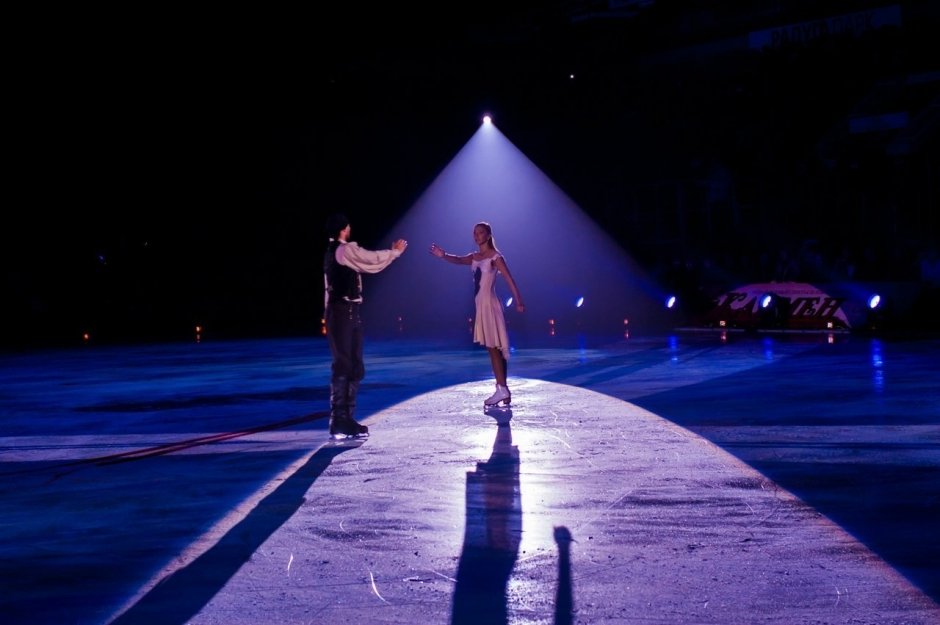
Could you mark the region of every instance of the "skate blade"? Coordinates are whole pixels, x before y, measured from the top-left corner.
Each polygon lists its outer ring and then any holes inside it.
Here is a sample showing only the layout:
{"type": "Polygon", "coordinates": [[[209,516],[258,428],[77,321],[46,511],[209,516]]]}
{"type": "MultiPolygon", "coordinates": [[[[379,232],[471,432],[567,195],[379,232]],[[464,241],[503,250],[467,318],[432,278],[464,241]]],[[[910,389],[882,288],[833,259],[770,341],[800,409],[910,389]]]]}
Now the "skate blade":
{"type": "Polygon", "coordinates": [[[360,440],[365,439],[369,437],[369,433],[347,434],[336,433],[338,434],[330,434],[330,440],[335,441],[360,440]]]}

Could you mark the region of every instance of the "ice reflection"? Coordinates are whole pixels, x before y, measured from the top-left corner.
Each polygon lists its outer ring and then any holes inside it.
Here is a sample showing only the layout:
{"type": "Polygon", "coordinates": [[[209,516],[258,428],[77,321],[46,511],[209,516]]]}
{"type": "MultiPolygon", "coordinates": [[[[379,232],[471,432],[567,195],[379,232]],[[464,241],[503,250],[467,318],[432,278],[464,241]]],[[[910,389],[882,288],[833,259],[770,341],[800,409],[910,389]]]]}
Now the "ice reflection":
{"type": "Polygon", "coordinates": [[[774,342],[772,338],[768,337],[764,337],[762,342],[763,352],[765,360],[770,361],[774,360],[774,342]]]}
{"type": "Polygon", "coordinates": [[[478,462],[475,470],[467,473],[466,490],[466,519],[464,543],[459,562],[452,609],[452,623],[507,623],[507,585],[518,555],[522,531],[522,517],[520,479],[520,463],[518,447],[513,444],[510,422],[511,412],[506,410],[500,418],[490,458],[484,462],[478,462]]]}
{"type": "Polygon", "coordinates": [[[678,353],[679,349],[678,342],[678,337],[674,335],[670,335],[668,338],[668,342],[671,362],[678,362],[678,353]]]}
{"type": "Polygon", "coordinates": [[[875,392],[880,393],[884,391],[884,366],[882,344],[880,340],[876,339],[872,339],[871,344],[872,383],[875,392]]]}

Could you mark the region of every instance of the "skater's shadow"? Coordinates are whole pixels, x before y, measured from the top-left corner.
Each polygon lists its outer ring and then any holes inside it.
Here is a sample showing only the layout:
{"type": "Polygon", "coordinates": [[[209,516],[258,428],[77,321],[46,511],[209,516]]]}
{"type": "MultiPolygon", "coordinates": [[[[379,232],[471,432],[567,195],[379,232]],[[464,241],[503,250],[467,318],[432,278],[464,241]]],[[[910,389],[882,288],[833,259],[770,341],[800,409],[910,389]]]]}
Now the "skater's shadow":
{"type": "Polygon", "coordinates": [[[478,463],[475,471],[468,472],[466,486],[466,521],[464,543],[458,567],[452,609],[452,624],[502,624],[507,622],[507,584],[517,558],[522,529],[519,450],[512,443],[511,427],[508,419],[498,427],[491,455],[487,461],[478,463]]]}
{"type": "Polygon", "coordinates": [[[267,496],[240,522],[233,527],[211,548],[188,565],[167,577],[109,625],[147,625],[151,624],[172,625],[186,623],[206,605],[270,536],[300,508],[310,487],[338,455],[361,445],[361,440],[343,445],[329,444],[318,450],[304,465],[267,496]]]}
{"type": "Polygon", "coordinates": [[[571,577],[570,550],[570,544],[574,541],[570,532],[565,526],[554,527],[554,539],[558,547],[559,555],[558,585],[556,592],[555,612],[554,625],[571,625],[573,621],[573,593],[571,577]]]}
{"type": "Polygon", "coordinates": [[[513,415],[512,411],[510,407],[490,406],[486,406],[484,409],[484,413],[489,416],[490,416],[496,420],[498,426],[507,426],[509,425],[513,415]]]}

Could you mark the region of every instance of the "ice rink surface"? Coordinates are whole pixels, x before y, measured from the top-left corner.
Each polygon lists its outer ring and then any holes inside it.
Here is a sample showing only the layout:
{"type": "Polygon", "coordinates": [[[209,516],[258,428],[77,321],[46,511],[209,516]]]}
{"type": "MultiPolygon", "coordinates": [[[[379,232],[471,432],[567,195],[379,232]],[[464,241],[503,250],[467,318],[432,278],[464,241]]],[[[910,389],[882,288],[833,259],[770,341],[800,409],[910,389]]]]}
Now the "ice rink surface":
{"type": "Polygon", "coordinates": [[[493,391],[487,353],[462,341],[368,340],[358,415],[372,430],[366,442],[330,443],[326,434],[330,357],[324,340],[319,337],[44,351],[0,356],[0,529],[0,608],[5,623],[879,623],[940,623],[940,538],[940,341],[818,335],[776,336],[694,333],[656,337],[552,341],[517,348],[510,359],[511,407],[485,411],[481,401],[493,391]]]}

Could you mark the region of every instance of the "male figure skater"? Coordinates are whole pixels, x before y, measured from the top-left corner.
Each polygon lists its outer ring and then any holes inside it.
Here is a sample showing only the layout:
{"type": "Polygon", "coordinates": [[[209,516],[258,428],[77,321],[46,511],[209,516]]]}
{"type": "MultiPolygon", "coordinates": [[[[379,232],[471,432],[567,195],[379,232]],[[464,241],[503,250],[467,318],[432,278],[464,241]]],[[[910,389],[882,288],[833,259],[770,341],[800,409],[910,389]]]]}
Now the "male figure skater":
{"type": "Polygon", "coordinates": [[[327,221],[326,228],[329,240],[324,260],[325,312],[327,336],[333,359],[331,379],[329,432],[332,438],[344,438],[352,436],[368,436],[368,427],[355,421],[354,414],[359,386],[365,372],[362,353],[363,339],[360,306],[363,300],[361,273],[377,273],[384,269],[403,253],[408,242],[400,238],[393,243],[391,249],[372,251],[359,247],[357,243],[349,241],[351,230],[350,221],[343,214],[332,214],[327,221]]]}

